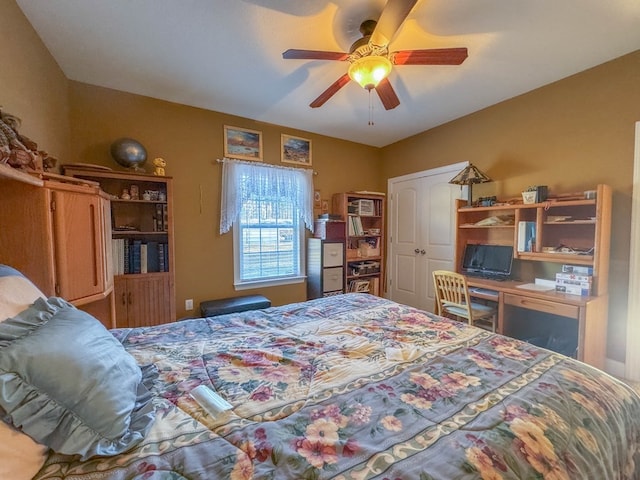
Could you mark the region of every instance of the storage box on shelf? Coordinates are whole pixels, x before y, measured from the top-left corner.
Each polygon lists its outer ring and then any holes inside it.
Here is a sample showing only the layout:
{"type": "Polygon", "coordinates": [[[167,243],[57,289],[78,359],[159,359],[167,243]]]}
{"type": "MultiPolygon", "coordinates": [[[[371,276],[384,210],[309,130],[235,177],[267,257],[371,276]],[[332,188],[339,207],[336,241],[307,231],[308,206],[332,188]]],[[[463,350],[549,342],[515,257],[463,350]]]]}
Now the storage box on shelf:
{"type": "Polygon", "coordinates": [[[333,194],[333,207],[332,212],[343,217],[345,222],[346,264],[344,270],[346,291],[368,292],[377,295],[382,295],[384,290],[384,235],[385,195],[363,194],[355,192],[333,194]]]}
{"type": "Polygon", "coordinates": [[[116,323],[118,327],[130,327],[154,325],[175,321],[175,306],[172,193],[172,178],[142,174],[91,169],[65,167],[65,174],[98,182],[100,186],[111,198],[112,236],[112,250],[114,259],[115,283],[116,323]]]}

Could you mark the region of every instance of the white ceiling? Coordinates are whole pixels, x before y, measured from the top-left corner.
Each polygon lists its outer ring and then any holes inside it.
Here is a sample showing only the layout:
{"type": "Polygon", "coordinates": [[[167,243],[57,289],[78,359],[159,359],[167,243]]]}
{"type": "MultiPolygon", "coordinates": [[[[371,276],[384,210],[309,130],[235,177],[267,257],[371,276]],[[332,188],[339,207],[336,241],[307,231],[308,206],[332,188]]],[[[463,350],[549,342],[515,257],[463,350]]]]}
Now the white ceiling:
{"type": "Polygon", "coordinates": [[[394,142],[633,51],[640,48],[640,0],[420,0],[392,41],[389,50],[455,47],[468,47],[469,57],[461,66],[396,66],[389,78],[402,104],[393,110],[385,111],[376,94],[372,93],[374,126],[369,126],[369,94],[352,81],[321,107],[313,110],[307,105],[347,70],[348,62],[281,59],[287,48],[347,51],[352,42],[361,36],[357,29],[364,19],[377,18],[386,0],[16,0],[69,79],[380,147],[394,142]]]}

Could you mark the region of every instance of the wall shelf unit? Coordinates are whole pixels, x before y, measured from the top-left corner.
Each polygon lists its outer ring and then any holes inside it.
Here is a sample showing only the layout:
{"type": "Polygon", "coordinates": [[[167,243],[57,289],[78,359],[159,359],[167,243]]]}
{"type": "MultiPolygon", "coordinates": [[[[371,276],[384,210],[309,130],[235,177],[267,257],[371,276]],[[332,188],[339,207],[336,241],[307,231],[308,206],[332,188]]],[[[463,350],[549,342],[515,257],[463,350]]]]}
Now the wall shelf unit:
{"type": "Polygon", "coordinates": [[[461,271],[465,247],[470,242],[514,246],[514,277],[507,281],[497,281],[468,277],[468,286],[492,290],[496,294],[489,299],[477,293],[471,295],[497,302],[498,308],[498,332],[534,343],[543,337],[547,348],[567,354],[599,368],[605,368],[608,304],[608,288],[612,195],[609,185],[597,185],[596,199],[574,198],[565,200],[561,197],[540,203],[528,204],[501,205],[490,207],[467,207],[464,201],[458,201],[456,220],[457,231],[455,264],[457,271],[461,271]],[[555,281],[556,289],[545,291],[527,288],[538,276],[555,281]],[[583,276],[566,278],[567,272],[583,276]],[[570,288],[581,294],[569,294],[570,288]]]}
{"type": "Polygon", "coordinates": [[[466,243],[484,243],[514,246],[514,260],[523,261],[581,265],[593,267],[594,294],[605,294],[608,290],[608,281],[611,215],[611,187],[602,184],[597,187],[595,199],[554,200],[540,203],[528,204],[500,205],[489,207],[467,207],[464,201],[458,201],[457,219],[456,266],[460,270],[466,243]],[[518,251],[518,226],[521,222],[530,222],[535,225],[535,238],[530,251],[518,251]]]}
{"type": "Polygon", "coordinates": [[[334,194],[332,199],[333,205],[332,212],[342,217],[345,221],[345,232],[346,258],[344,271],[345,277],[345,292],[367,292],[375,295],[382,296],[384,292],[384,241],[385,227],[384,223],[386,199],[384,195],[352,192],[334,194]]]}
{"type": "Polygon", "coordinates": [[[173,197],[172,177],[167,177],[133,173],[90,169],[65,166],[65,175],[96,181],[111,199],[112,239],[112,250],[114,259],[116,324],[118,328],[154,325],[175,321],[175,274],[172,201],[173,197]],[[132,198],[122,198],[125,190],[132,198]]]}

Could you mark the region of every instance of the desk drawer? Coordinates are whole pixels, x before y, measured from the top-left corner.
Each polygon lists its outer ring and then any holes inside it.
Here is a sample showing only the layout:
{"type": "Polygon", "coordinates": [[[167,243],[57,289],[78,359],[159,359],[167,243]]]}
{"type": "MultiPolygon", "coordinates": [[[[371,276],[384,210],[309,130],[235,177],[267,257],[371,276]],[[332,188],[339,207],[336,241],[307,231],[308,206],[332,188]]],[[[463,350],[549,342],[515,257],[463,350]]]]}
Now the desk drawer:
{"type": "Polygon", "coordinates": [[[524,296],[514,295],[505,293],[504,298],[504,303],[509,305],[548,313],[577,319],[579,314],[579,307],[542,299],[524,296]]]}

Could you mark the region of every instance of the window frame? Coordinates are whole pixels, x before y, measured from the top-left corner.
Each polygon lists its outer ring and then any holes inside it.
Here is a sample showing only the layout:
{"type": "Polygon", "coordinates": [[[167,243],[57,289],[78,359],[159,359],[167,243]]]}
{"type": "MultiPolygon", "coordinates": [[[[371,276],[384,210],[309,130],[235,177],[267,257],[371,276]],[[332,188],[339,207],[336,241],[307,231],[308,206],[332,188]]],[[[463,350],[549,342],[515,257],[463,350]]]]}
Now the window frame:
{"type": "MultiPolygon", "coordinates": [[[[289,285],[303,283],[306,279],[306,238],[304,221],[299,217],[297,219],[297,226],[299,246],[298,253],[299,269],[298,273],[294,275],[243,280],[240,277],[241,254],[243,250],[240,224],[242,220],[242,210],[233,225],[232,229],[233,233],[233,251],[234,273],[234,286],[235,290],[243,290],[275,286],[289,285]]],[[[296,228],[294,226],[294,236],[296,228]]]]}

